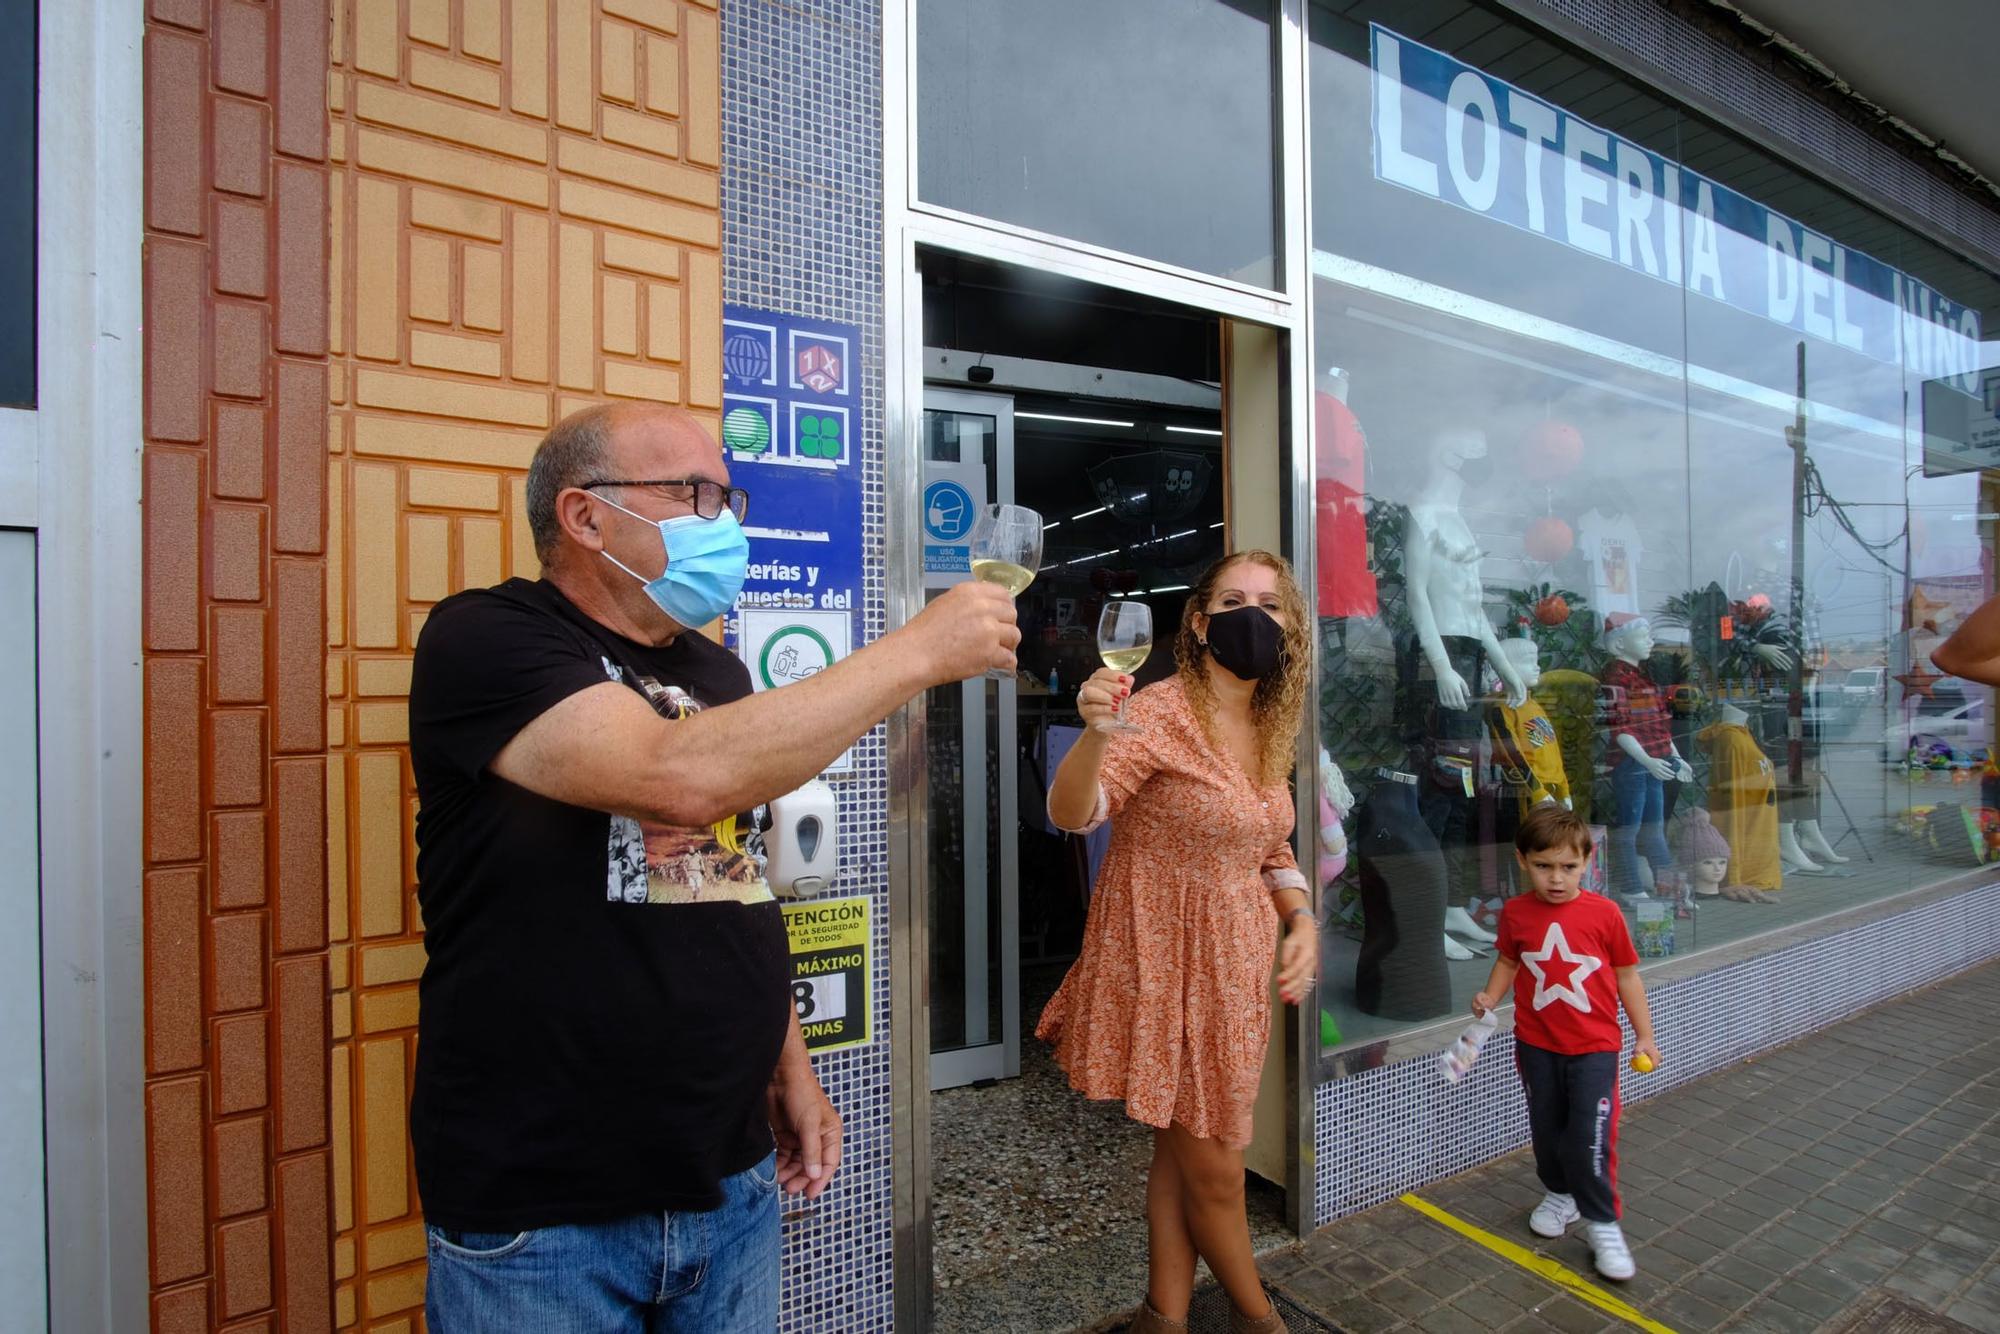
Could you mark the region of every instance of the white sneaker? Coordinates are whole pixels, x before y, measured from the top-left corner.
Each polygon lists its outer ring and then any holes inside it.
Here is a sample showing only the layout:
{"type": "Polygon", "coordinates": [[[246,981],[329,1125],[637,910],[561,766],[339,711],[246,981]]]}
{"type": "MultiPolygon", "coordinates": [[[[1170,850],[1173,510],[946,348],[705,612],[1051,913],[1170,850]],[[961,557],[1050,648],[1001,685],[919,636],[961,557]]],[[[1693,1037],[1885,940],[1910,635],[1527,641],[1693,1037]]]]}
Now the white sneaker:
{"type": "Polygon", "coordinates": [[[1628,1280],[1636,1274],[1635,1263],[1619,1225],[1614,1223],[1590,1223],[1587,1227],[1588,1240],[1592,1251],[1594,1264],[1599,1273],[1606,1278],[1616,1280],[1628,1280]]]}
{"type": "Polygon", "coordinates": [[[1551,1193],[1532,1211],[1529,1221],[1530,1229],[1539,1236],[1552,1239],[1563,1237],[1569,1227],[1580,1219],[1580,1213],[1572,1195],[1551,1193]]]}

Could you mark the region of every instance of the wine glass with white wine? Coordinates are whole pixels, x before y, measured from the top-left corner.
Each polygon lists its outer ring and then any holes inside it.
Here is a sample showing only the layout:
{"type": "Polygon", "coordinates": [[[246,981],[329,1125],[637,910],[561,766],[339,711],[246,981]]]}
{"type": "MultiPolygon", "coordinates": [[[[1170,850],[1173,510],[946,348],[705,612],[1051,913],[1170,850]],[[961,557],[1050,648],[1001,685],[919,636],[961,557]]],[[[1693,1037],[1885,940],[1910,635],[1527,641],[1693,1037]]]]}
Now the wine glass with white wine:
{"type": "MultiPolygon", "coordinates": [[[[1134,673],[1148,658],[1153,641],[1153,624],[1150,606],[1143,602],[1114,599],[1106,603],[1101,614],[1097,631],[1097,643],[1100,657],[1107,667],[1125,674],[1134,673]]],[[[1098,730],[1105,732],[1137,732],[1143,728],[1124,719],[1124,701],[1120,700],[1115,718],[1097,725],[1098,730]]]]}
{"type": "MultiPolygon", "coordinates": [[[[985,505],[971,532],[969,547],[971,574],[977,579],[998,585],[1016,598],[1034,579],[1041,563],[1044,520],[1040,513],[1030,508],[1008,504],[985,505]]],[[[1013,680],[1013,672],[993,668],[985,674],[989,679],[1013,680]]]]}

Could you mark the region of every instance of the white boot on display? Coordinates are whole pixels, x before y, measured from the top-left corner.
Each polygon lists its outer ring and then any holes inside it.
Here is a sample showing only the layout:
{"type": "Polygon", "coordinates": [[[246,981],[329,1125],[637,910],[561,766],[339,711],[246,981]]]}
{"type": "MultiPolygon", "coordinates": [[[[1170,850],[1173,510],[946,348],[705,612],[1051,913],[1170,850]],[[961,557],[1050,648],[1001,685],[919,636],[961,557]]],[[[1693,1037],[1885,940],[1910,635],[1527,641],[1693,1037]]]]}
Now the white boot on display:
{"type": "Polygon", "coordinates": [[[1445,957],[1449,960],[1458,961],[1470,960],[1478,957],[1473,951],[1455,939],[1450,934],[1443,935],[1445,957]]]}
{"type": "Polygon", "coordinates": [[[1820,828],[1819,820],[1800,820],[1796,826],[1796,837],[1801,850],[1822,863],[1836,865],[1847,863],[1851,859],[1837,853],[1820,828]]]}
{"type": "Polygon", "coordinates": [[[1783,868],[1787,871],[1809,874],[1821,871],[1822,867],[1817,863],[1801,848],[1794,823],[1786,822],[1779,826],[1779,848],[1783,868]]]}
{"type": "Polygon", "coordinates": [[[1479,925],[1465,907],[1452,905],[1445,914],[1445,928],[1447,932],[1481,943],[1492,943],[1497,941],[1497,935],[1479,925]]]}

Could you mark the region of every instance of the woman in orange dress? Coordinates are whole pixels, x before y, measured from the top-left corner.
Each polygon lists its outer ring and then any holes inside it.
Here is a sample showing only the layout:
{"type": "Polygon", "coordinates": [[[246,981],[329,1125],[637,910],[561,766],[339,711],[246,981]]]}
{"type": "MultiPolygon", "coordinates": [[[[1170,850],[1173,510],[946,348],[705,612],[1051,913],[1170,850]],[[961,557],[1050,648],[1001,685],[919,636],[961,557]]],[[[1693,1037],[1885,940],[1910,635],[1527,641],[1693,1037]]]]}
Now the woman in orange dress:
{"type": "Polygon", "coordinates": [[[1287,1004],[1304,1000],[1318,951],[1315,919],[1289,841],[1294,821],[1290,776],[1312,666],[1303,599],[1287,562],[1267,551],[1228,556],[1209,569],[1189,595],[1174,644],[1178,673],[1130,698],[1125,717],[1140,730],[1110,735],[1096,729],[1131,691],[1132,677],[1102,668],[1079,691],[1079,709],[1088,725],[1051,782],[1047,807],[1055,825],[1080,832],[1113,818],[1113,834],[1090,907],[1082,950],[1037,1028],[1076,1089],[1091,1099],[1122,1099],[1131,1118],[1157,1128],[1148,1188],[1149,1285],[1131,1334],[1184,1329],[1199,1254],[1233,1301],[1232,1328],[1243,1332],[1285,1329],[1256,1272],[1245,1208],[1243,1159],[1271,1021],[1269,982],[1283,927],[1279,990],[1287,1004]]]}

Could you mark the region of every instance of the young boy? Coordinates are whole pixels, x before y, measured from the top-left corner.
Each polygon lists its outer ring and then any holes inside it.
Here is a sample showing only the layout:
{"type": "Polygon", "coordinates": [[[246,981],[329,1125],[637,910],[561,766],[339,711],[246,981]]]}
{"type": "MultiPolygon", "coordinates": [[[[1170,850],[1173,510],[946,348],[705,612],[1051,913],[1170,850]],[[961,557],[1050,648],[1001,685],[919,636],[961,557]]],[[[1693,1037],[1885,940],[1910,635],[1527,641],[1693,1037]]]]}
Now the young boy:
{"type": "Polygon", "coordinates": [[[1559,1238],[1581,1217],[1586,1223],[1595,1266],[1607,1279],[1630,1279],[1636,1268],[1620,1227],[1615,1177],[1621,1001],[1637,1037],[1637,1053],[1660,1063],[1635,950],[1622,911],[1607,898],[1580,889],[1592,846],[1589,828],[1575,812],[1547,802],[1526,815],[1516,837],[1517,857],[1532,891],[1507,901],[1500,918],[1496,961],[1484,991],[1472,998],[1476,1017],[1501,1003],[1510,985],[1514,988],[1517,1065],[1526,1091],[1537,1174],[1549,1192],[1528,1219],[1532,1231],[1544,1237],[1559,1238]]]}

